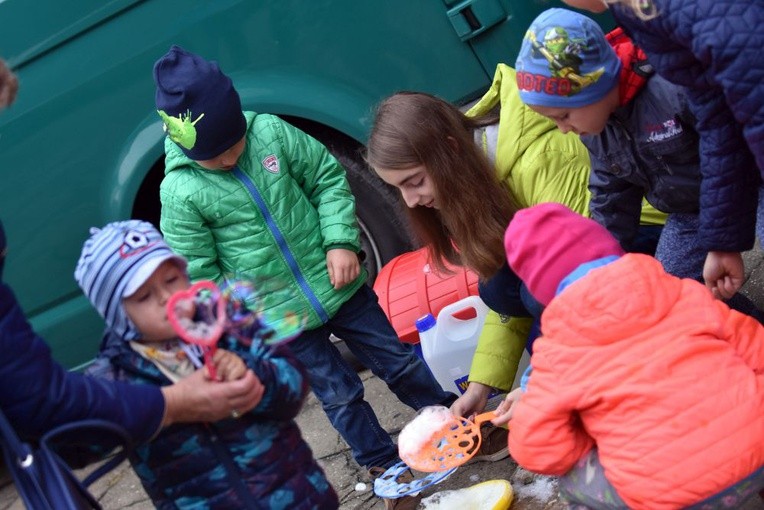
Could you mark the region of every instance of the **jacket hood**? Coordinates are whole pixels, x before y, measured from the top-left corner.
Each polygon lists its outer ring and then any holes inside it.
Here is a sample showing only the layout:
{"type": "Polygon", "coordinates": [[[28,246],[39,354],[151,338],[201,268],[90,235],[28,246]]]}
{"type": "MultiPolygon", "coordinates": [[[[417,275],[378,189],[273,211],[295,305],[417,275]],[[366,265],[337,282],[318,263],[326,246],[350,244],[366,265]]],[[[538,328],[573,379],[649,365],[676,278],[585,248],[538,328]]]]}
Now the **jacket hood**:
{"type": "Polygon", "coordinates": [[[516,83],[516,74],[514,69],[504,64],[499,64],[496,69],[491,87],[478,102],[469,109],[465,114],[471,117],[476,117],[486,114],[500,105],[500,119],[501,127],[499,134],[498,151],[495,159],[503,163],[497,167],[500,179],[505,179],[507,174],[532,144],[543,134],[557,129],[556,125],[551,121],[533,111],[520,100],[519,93],[516,83]],[[510,143],[501,143],[508,139],[510,143]]]}
{"type": "Polygon", "coordinates": [[[542,316],[542,329],[545,334],[559,342],[572,346],[599,345],[628,341],[635,335],[648,330],[656,325],[671,311],[682,291],[682,280],[667,274],[656,259],[642,254],[628,254],[607,265],[593,270],[584,277],[564,289],[549,305],[542,316]]]}

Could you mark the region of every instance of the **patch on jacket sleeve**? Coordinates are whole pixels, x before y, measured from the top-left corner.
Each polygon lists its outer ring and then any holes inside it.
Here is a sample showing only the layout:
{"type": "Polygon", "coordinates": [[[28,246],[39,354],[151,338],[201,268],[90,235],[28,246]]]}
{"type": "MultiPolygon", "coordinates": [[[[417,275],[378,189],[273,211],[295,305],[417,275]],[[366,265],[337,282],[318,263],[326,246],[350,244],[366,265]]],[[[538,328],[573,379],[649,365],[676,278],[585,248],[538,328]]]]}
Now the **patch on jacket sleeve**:
{"type": "Polygon", "coordinates": [[[262,164],[266,171],[271,173],[276,174],[280,171],[280,167],[278,159],[275,154],[271,154],[262,160],[262,164]]]}

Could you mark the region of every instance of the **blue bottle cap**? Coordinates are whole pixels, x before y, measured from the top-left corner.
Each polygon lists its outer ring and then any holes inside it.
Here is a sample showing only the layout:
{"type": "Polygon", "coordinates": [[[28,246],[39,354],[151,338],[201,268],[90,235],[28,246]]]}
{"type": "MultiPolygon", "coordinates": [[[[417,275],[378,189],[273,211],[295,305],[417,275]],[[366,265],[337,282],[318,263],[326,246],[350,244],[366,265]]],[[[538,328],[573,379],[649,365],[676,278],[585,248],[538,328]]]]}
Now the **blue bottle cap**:
{"type": "Polygon", "coordinates": [[[422,332],[426,331],[436,326],[436,318],[431,314],[429,313],[424,316],[416,320],[415,324],[417,331],[422,332]]]}

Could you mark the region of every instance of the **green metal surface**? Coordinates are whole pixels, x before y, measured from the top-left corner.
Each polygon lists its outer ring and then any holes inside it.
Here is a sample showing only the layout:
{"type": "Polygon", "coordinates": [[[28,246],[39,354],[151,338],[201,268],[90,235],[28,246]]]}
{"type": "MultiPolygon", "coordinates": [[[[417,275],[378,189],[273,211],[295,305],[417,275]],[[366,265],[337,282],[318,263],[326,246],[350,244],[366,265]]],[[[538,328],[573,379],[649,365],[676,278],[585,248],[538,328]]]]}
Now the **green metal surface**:
{"type": "Polygon", "coordinates": [[[509,17],[463,43],[448,17],[446,4],[439,0],[332,1],[262,0],[79,0],[74,2],[6,0],[0,2],[0,56],[9,61],[19,76],[20,89],[16,103],[0,114],[0,217],[5,224],[9,245],[5,275],[35,327],[49,341],[58,360],[72,368],[95,355],[103,328],[73,279],[73,270],[89,228],[131,216],[139,188],[152,165],[162,161],[163,130],[154,109],[153,63],[175,43],[216,61],[233,78],[246,108],[308,119],[335,129],[362,143],[366,138],[377,101],[400,89],[428,91],[456,103],[477,97],[489,84],[497,62],[512,62],[528,22],[551,3],[499,0],[509,17]]]}

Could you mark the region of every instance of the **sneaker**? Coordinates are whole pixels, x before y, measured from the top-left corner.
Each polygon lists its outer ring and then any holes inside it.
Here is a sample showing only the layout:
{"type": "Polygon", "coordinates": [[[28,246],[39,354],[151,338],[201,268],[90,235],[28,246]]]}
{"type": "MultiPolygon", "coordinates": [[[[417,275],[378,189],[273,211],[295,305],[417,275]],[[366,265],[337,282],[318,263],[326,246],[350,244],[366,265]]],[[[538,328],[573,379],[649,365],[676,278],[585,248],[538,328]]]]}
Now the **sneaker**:
{"type": "Polygon", "coordinates": [[[489,423],[484,423],[481,427],[481,445],[479,451],[465,465],[477,462],[494,462],[505,458],[509,456],[508,447],[508,429],[495,426],[489,423]]]}
{"type": "MultiPolygon", "coordinates": [[[[382,498],[385,510],[416,510],[422,497],[421,493],[413,496],[405,496],[398,498],[382,498]]],[[[372,480],[372,483],[377,478],[383,475],[386,471],[386,469],[381,467],[373,467],[368,470],[368,473],[372,480]]],[[[397,480],[399,483],[404,484],[409,483],[414,480],[414,476],[409,469],[400,475],[397,480]]]]}

